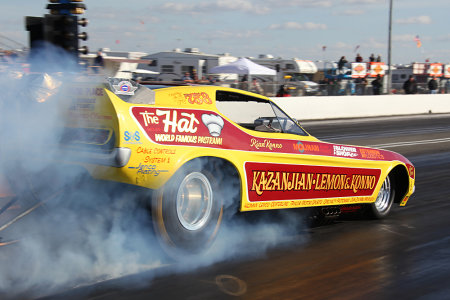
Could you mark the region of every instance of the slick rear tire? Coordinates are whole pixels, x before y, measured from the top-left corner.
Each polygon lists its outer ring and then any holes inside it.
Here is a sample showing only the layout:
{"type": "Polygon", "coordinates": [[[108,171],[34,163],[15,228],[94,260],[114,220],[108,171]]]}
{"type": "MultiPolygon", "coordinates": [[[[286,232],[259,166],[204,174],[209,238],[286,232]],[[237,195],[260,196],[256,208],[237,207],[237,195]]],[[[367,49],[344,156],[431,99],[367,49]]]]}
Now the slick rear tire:
{"type": "Polygon", "coordinates": [[[388,175],[384,181],[382,186],[378,194],[377,198],[375,202],[369,205],[368,213],[370,218],[381,219],[386,217],[390,213],[393,203],[395,195],[395,191],[393,182],[392,177],[388,175]]]}
{"type": "Polygon", "coordinates": [[[182,169],[178,170],[165,186],[155,193],[152,200],[152,209],[153,223],[157,234],[161,241],[164,248],[169,252],[177,254],[197,254],[206,251],[214,240],[222,221],[223,213],[223,202],[218,183],[208,165],[204,160],[194,160],[185,165],[182,169]]]}

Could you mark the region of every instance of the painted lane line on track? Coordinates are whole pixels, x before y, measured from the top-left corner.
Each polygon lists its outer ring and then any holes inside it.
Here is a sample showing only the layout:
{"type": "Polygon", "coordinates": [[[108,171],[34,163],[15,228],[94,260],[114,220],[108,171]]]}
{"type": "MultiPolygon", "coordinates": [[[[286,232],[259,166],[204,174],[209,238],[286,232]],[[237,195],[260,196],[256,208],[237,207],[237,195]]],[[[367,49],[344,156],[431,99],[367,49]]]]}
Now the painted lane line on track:
{"type": "MultiPolygon", "coordinates": [[[[373,133],[372,132],[371,137],[385,137],[401,135],[407,134],[411,135],[418,134],[437,133],[444,132],[448,132],[450,131],[450,127],[443,127],[441,128],[436,128],[412,130],[401,130],[386,132],[373,133]]],[[[344,135],[338,136],[321,136],[320,139],[327,140],[338,140],[343,139],[366,138],[367,134],[365,133],[363,134],[344,135]]]]}
{"type": "Polygon", "coordinates": [[[439,139],[424,140],[407,142],[391,143],[374,145],[370,145],[367,147],[382,148],[390,148],[404,146],[408,146],[424,144],[432,144],[439,143],[450,142],[450,138],[443,138],[439,139]]]}

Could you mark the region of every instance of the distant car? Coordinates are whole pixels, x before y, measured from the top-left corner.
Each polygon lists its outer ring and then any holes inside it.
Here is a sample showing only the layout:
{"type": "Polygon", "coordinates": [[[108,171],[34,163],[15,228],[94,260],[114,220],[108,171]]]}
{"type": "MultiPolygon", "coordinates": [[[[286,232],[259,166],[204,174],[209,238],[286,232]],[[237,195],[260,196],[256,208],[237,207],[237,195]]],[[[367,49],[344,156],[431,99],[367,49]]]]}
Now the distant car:
{"type": "Polygon", "coordinates": [[[267,97],[240,90],[215,86],[154,87],[141,85],[131,81],[113,78],[100,87],[80,84],[66,108],[65,131],[62,143],[69,158],[86,169],[94,178],[118,182],[149,189],[152,195],[149,201],[156,230],[164,244],[191,252],[196,252],[207,248],[216,235],[226,212],[320,207],[322,212],[334,215],[365,208],[373,218],[382,218],[388,215],[394,202],[403,207],[414,190],[415,170],[411,162],[399,154],[384,150],[322,142],[309,134],[267,97]]]}
{"type": "Polygon", "coordinates": [[[319,84],[309,79],[306,75],[302,74],[294,74],[290,76],[286,76],[287,78],[286,83],[285,83],[287,87],[292,89],[295,90],[294,95],[294,96],[299,95],[316,95],[319,91],[320,87],[319,84]]]}

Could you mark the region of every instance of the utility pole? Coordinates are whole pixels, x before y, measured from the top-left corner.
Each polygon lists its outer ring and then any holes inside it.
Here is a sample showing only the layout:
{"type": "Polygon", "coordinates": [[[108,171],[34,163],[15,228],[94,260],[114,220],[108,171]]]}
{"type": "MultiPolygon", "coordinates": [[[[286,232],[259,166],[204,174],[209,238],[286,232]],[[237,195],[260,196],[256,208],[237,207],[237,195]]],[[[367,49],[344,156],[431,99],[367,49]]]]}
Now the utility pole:
{"type": "Polygon", "coordinates": [[[392,66],[391,59],[391,54],[392,26],[392,14],[393,0],[390,0],[389,9],[389,21],[388,40],[388,65],[387,76],[388,74],[387,83],[387,91],[389,95],[391,92],[391,87],[392,83],[391,74],[392,74],[391,70],[392,66]]]}

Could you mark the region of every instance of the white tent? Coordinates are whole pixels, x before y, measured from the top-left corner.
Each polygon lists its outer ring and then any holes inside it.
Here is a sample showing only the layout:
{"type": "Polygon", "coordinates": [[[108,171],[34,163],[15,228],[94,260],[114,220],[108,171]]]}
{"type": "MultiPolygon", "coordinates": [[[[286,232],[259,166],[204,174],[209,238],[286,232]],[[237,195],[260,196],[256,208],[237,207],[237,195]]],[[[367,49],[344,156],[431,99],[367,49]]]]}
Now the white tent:
{"type": "Polygon", "coordinates": [[[225,65],[213,67],[214,68],[209,69],[209,74],[214,74],[225,73],[236,74],[259,75],[271,75],[276,76],[276,71],[272,69],[262,66],[251,61],[245,58],[241,58],[236,61],[225,65]]]}

